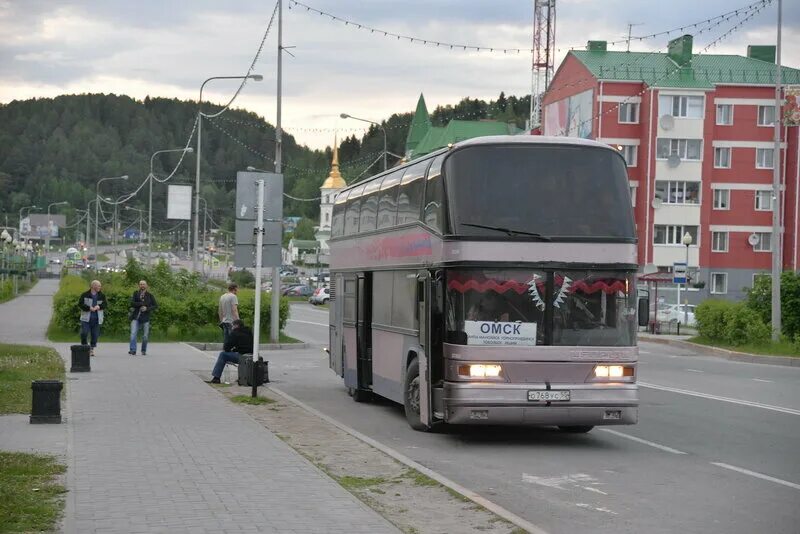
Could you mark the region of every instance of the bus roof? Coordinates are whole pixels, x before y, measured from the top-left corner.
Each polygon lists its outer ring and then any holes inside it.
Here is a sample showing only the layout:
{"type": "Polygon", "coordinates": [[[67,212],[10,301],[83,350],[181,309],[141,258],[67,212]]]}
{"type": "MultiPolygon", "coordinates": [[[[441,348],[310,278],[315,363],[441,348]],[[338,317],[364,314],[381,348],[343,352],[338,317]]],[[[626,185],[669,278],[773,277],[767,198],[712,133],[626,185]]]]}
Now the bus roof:
{"type": "Polygon", "coordinates": [[[593,140],[580,138],[557,136],[519,135],[498,135],[496,136],[486,136],[473,138],[455,143],[452,148],[458,148],[477,145],[498,144],[551,144],[581,146],[602,148],[614,150],[611,146],[593,140]]]}

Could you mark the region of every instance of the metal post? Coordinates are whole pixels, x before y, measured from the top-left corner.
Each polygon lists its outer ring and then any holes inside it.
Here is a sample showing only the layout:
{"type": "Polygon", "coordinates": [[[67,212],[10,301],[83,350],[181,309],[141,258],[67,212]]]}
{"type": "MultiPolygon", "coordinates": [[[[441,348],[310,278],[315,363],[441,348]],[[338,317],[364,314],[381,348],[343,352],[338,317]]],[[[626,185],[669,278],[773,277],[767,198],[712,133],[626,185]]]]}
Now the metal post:
{"type": "Polygon", "coordinates": [[[152,235],[153,231],[152,222],[152,209],[153,187],[152,159],[151,157],[151,172],[149,178],[149,193],[148,216],[148,246],[147,263],[148,267],[152,267],[152,235]]]}
{"type": "MultiPolygon", "coordinates": [[[[278,0],[278,22],[277,95],[276,131],[275,162],[275,170],[276,174],[281,174],[282,142],[281,109],[282,99],[282,0],[278,0]]],[[[273,266],[272,272],[270,338],[272,343],[279,343],[279,319],[280,297],[280,275],[278,266],[273,266]]],[[[257,285],[255,293],[260,293],[261,289],[257,285]]],[[[257,248],[259,255],[261,251],[261,244],[257,248]]]]}
{"type": "Polygon", "coordinates": [[[771,236],[772,256],[772,280],[771,307],[772,341],[779,341],[781,333],[781,309],[780,294],[782,262],[782,253],[783,249],[780,228],[780,216],[781,202],[780,179],[781,158],[780,154],[781,132],[781,121],[780,117],[781,103],[781,40],[782,18],[782,0],[778,0],[777,29],[776,61],[775,98],[773,173],[772,218],[772,232],[771,236]]]}
{"type": "Polygon", "coordinates": [[[253,325],[253,350],[251,372],[251,395],[253,398],[257,397],[257,392],[256,367],[259,357],[260,331],[261,292],[261,280],[262,250],[264,234],[263,209],[264,209],[264,180],[257,180],[257,195],[256,224],[255,228],[256,238],[255,290],[254,316],[253,325]]]}
{"type": "Polygon", "coordinates": [[[684,325],[688,325],[688,275],[689,269],[688,271],[689,255],[689,244],[686,244],[686,294],[684,306],[684,325]]]}
{"type": "Polygon", "coordinates": [[[90,249],[90,221],[91,221],[89,204],[91,204],[91,200],[87,205],[87,212],[86,235],[86,240],[87,262],[88,260],[88,252],[90,249]]]}
{"type": "MultiPolygon", "coordinates": [[[[98,227],[99,207],[99,191],[95,197],[95,238],[94,242],[95,258],[94,266],[97,271],[97,260],[99,252],[98,249],[98,242],[99,240],[98,227]]],[[[98,181],[97,189],[99,190],[99,183],[98,181]]],[[[88,262],[88,253],[87,255],[87,264],[88,262]]]]}
{"type": "Polygon", "coordinates": [[[112,245],[114,249],[114,265],[115,271],[118,265],[117,246],[117,236],[118,230],[117,226],[118,206],[117,202],[115,200],[114,207],[114,211],[112,225],[112,245]]]}
{"type": "Polygon", "coordinates": [[[202,100],[202,94],[203,86],[201,86],[200,95],[198,102],[198,125],[197,148],[196,176],[195,191],[195,201],[194,248],[192,258],[192,271],[196,273],[197,267],[197,248],[199,228],[199,221],[197,217],[199,213],[200,183],[201,149],[201,139],[203,115],[201,110],[202,100]]]}

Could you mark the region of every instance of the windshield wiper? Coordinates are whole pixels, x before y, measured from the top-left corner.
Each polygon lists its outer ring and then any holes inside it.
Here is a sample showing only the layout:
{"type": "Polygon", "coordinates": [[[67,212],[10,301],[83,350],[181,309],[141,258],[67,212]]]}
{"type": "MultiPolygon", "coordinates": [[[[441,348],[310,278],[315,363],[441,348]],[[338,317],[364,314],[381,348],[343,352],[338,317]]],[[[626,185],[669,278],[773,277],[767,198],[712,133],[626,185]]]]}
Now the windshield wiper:
{"type": "Polygon", "coordinates": [[[543,241],[551,241],[551,238],[542,235],[538,233],[529,232],[502,227],[485,225],[472,223],[460,223],[461,225],[479,228],[492,230],[499,231],[503,232],[510,236],[519,235],[529,236],[537,238],[543,241]]]}

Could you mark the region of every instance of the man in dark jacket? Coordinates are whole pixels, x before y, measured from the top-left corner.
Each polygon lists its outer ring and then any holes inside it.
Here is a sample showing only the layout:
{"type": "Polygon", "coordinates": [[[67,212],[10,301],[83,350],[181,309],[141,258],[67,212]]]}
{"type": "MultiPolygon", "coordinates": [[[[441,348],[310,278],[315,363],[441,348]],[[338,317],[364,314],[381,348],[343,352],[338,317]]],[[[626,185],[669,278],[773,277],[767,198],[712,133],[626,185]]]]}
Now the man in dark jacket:
{"type": "Polygon", "coordinates": [[[94,349],[96,348],[101,326],[104,319],[104,311],[107,306],[106,296],[101,292],[101,284],[97,279],[91,282],[89,290],[81,294],[79,298],[78,305],[81,311],[80,316],[81,329],[80,333],[81,345],[87,345],[87,339],[90,335],[90,355],[94,356],[94,349]]]}
{"type": "Polygon", "coordinates": [[[245,326],[242,320],[237,319],[232,322],[232,328],[231,332],[223,346],[223,351],[219,354],[212,372],[212,378],[210,383],[218,384],[225,366],[228,363],[239,363],[239,359],[241,355],[253,353],[253,335],[251,330],[245,326]]]}
{"type": "Polygon", "coordinates": [[[150,328],[150,315],[157,307],[157,303],[153,295],[147,290],[148,286],[145,280],[139,281],[139,289],[133,293],[131,301],[131,309],[129,319],[131,320],[130,329],[130,340],[129,355],[136,355],[138,330],[142,330],[142,355],[145,356],[146,354],[150,328]]]}

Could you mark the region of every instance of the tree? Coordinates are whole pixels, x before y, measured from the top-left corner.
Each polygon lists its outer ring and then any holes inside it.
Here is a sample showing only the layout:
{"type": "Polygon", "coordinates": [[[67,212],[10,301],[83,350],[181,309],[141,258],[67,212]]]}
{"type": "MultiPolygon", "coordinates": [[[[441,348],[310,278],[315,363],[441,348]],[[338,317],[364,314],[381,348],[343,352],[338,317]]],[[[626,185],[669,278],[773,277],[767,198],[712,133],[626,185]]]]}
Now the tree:
{"type": "MultiPolygon", "coordinates": [[[[791,271],[784,271],[781,276],[781,313],[782,333],[790,339],[800,334],[800,275],[791,271]]],[[[746,305],[757,313],[766,324],[771,323],[771,302],[772,280],[770,276],[756,276],[753,288],[744,288],[747,294],[746,305]]]]}
{"type": "Polygon", "coordinates": [[[293,233],[293,238],[300,240],[315,240],[314,229],[314,225],[313,221],[307,218],[302,218],[298,223],[293,233]]]}

